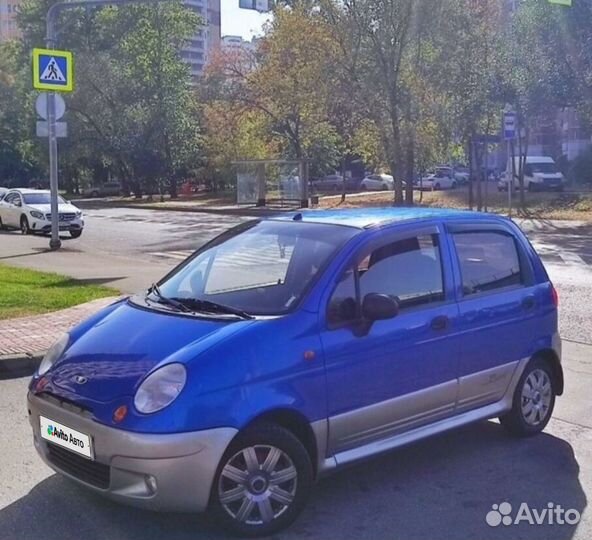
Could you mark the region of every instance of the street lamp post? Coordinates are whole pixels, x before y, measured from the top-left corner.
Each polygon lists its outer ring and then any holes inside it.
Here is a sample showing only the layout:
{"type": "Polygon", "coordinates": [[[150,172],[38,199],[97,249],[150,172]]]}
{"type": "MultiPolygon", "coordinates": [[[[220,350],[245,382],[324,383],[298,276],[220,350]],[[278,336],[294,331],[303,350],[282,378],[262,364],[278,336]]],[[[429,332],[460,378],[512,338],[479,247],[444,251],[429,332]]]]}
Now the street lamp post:
{"type": "MultiPolygon", "coordinates": [[[[55,250],[61,248],[61,241],[59,237],[58,185],[58,155],[56,125],[55,92],[51,90],[48,94],[47,104],[50,184],[51,230],[50,249],[55,250]]],[[[82,7],[96,7],[105,5],[142,4],[157,3],[165,0],[82,0],[69,2],[61,2],[54,4],[48,9],[46,17],[46,43],[47,49],[54,49],[57,44],[57,37],[56,24],[59,13],[67,9],[72,9],[82,7]]]]}

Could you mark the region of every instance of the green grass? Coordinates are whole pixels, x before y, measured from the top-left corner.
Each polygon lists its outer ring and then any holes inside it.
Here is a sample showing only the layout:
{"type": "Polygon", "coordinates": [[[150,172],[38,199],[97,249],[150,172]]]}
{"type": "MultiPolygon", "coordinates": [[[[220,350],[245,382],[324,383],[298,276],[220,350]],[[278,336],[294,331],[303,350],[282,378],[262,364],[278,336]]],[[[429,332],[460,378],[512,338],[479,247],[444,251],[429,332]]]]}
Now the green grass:
{"type": "Polygon", "coordinates": [[[30,315],[45,313],[74,306],[78,304],[108,296],[116,296],[120,293],[114,289],[94,284],[89,284],[64,276],[8,266],[0,264],[0,320],[30,315]]]}

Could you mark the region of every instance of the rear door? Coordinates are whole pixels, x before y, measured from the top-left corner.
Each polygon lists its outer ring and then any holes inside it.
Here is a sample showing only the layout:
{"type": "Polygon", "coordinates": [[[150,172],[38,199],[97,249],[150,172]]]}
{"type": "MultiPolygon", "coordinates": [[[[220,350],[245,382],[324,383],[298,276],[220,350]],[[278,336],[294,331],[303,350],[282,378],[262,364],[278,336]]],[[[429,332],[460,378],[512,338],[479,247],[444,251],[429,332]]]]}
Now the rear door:
{"type": "Polygon", "coordinates": [[[532,354],[531,345],[537,334],[537,314],[539,310],[532,266],[522,246],[509,229],[501,224],[453,224],[448,227],[452,240],[451,244],[456,261],[455,270],[457,278],[460,315],[459,328],[463,335],[460,358],[458,412],[486,405],[500,400],[507,389],[512,376],[520,361],[532,354]]]}
{"type": "Polygon", "coordinates": [[[458,308],[454,300],[451,268],[440,228],[435,225],[420,228],[378,233],[361,248],[339,274],[326,302],[324,329],[321,334],[326,362],[330,435],[329,450],[331,454],[346,451],[440,419],[453,413],[457,392],[457,376],[459,348],[457,333],[458,308]],[[392,319],[373,322],[369,329],[361,327],[361,300],[368,293],[386,294],[398,298],[401,312],[392,319]]]}

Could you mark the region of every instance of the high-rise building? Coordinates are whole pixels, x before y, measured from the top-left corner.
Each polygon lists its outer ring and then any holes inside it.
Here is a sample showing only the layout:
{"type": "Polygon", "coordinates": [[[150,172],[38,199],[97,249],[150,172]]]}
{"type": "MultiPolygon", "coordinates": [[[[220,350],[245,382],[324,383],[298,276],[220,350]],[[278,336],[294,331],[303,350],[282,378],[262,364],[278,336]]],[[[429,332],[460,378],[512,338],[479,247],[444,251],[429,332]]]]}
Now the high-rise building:
{"type": "Polygon", "coordinates": [[[206,64],[212,52],[220,46],[221,36],[221,0],[184,0],[185,5],[200,15],[204,24],[195,34],[190,40],[187,46],[181,51],[181,56],[190,66],[192,76],[197,77],[201,75],[206,64]]]}
{"type": "Polygon", "coordinates": [[[0,0],[0,42],[20,37],[20,31],[17,25],[16,16],[21,0],[0,0]]]}

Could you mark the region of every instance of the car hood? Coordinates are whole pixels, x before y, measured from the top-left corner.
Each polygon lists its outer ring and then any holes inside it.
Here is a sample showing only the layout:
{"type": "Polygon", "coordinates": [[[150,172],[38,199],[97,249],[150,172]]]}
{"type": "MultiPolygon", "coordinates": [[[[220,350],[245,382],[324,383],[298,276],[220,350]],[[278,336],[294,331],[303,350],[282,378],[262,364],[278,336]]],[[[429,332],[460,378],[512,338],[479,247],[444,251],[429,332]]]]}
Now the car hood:
{"type": "MultiPolygon", "coordinates": [[[[41,212],[45,214],[47,213],[51,213],[51,204],[28,204],[28,208],[41,212]]],[[[72,204],[59,204],[58,209],[59,213],[74,213],[80,210],[72,204]]]]}
{"type": "Polygon", "coordinates": [[[221,339],[225,339],[253,321],[239,321],[217,320],[183,316],[138,307],[128,300],[106,310],[72,331],[71,344],[62,357],[47,374],[47,391],[90,408],[99,403],[107,403],[128,396],[133,396],[139,384],[148,373],[160,364],[175,362],[187,364],[221,339]]]}

